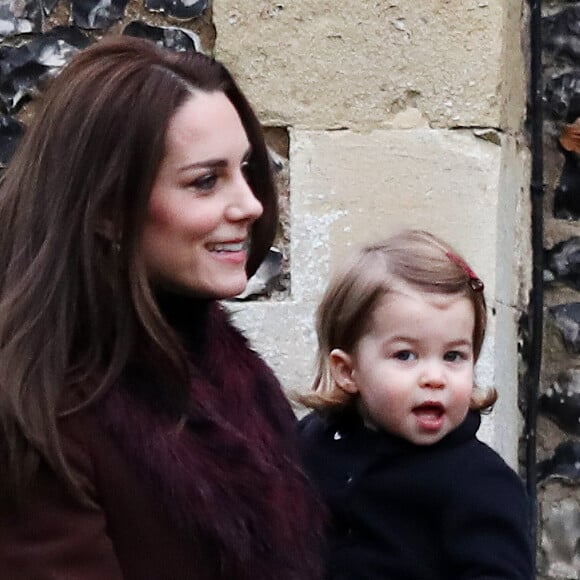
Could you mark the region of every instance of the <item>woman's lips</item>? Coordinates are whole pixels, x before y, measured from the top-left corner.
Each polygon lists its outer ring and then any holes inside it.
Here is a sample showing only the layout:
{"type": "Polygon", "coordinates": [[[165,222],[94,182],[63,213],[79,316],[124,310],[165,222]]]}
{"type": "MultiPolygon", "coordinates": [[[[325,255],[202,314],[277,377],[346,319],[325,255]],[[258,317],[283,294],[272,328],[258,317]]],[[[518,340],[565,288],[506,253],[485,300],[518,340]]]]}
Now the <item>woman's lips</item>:
{"type": "Polygon", "coordinates": [[[247,249],[247,240],[239,240],[235,241],[219,242],[208,244],[208,248],[210,251],[221,252],[237,252],[242,251],[247,249]]]}
{"type": "Polygon", "coordinates": [[[218,259],[222,262],[238,265],[246,263],[247,257],[248,240],[244,239],[245,240],[236,240],[212,243],[206,245],[206,248],[218,259]]]}

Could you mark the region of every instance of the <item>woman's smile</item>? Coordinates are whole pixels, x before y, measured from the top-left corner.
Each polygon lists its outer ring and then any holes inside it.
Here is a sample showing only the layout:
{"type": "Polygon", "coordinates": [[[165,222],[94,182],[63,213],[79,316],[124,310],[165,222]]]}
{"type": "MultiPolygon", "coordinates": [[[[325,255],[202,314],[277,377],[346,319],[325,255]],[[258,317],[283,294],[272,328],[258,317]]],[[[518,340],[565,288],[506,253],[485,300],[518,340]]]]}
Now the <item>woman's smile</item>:
{"type": "Polygon", "coordinates": [[[248,241],[245,238],[244,240],[238,241],[223,242],[211,243],[206,246],[209,251],[214,253],[218,259],[235,264],[246,264],[249,245],[248,241]]]}
{"type": "Polygon", "coordinates": [[[235,296],[245,289],[247,281],[245,266],[248,258],[251,225],[262,215],[263,209],[246,180],[246,173],[251,163],[251,148],[239,116],[232,104],[223,93],[193,93],[177,111],[170,122],[167,134],[167,152],[152,190],[142,244],[145,263],[150,280],[155,285],[209,298],[225,298],[235,296]]]}

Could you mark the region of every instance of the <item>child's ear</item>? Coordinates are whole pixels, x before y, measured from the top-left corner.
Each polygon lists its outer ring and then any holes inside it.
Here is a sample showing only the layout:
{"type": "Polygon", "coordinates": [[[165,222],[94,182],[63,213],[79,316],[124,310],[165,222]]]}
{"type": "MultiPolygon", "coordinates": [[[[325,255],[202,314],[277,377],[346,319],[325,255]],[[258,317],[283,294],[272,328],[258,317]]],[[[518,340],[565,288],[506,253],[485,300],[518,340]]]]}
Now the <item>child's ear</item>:
{"type": "Polygon", "coordinates": [[[358,391],[358,387],[353,377],[353,361],[352,356],[340,349],[333,349],[329,355],[329,361],[330,371],[337,386],[346,392],[352,394],[356,394],[358,391]]]}

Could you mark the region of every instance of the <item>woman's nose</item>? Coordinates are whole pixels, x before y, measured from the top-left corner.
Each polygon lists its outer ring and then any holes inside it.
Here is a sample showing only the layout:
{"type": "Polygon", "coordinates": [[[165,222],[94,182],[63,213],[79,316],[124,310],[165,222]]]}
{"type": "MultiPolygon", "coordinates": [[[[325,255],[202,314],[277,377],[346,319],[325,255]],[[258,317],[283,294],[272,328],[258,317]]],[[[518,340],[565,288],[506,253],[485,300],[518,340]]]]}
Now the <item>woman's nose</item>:
{"type": "Polygon", "coordinates": [[[228,208],[228,218],[234,221],[242,221],[247,220],[252,222],[259,218],[263,212],[263,207],[261,203],[256,197],[244,175],[241,171],[232,185],[233,192],[232,196],[232,200],[228,208]]]}

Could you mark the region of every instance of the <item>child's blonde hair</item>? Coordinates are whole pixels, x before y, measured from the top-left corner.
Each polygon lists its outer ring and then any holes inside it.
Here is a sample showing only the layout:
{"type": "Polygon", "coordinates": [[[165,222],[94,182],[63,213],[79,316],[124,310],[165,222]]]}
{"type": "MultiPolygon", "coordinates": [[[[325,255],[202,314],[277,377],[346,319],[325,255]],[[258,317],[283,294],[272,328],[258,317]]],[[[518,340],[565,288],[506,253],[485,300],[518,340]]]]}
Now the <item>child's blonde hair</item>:
{"type": "MultiPolygon", "coordinates": [[[[405,230],[381,242],[365,246],[331,279],[317,311],[316,329],[318,338],[317,371],[310,393],[298,396],[299,401],[306,406],[321,410],[327,410],[348,405],[357,397],[337,387],[330,371],[330,352],[337,347],[348,353],[353,352],[358,342],[368,329],[375,309],[379,302],[396,284],[405,283],[421,292],[462,296],[468,298],[473,305],[475,316],[473,339],[474,362],[479,357],[486,329],[487,315],[482,283],[460,255],[448,243],[423,230],[405,230]]],[[[493,389],[483,393],[474,385],[470,408],[474,410],[490,409],[497,399],[497,391],[493,389]]]]}

